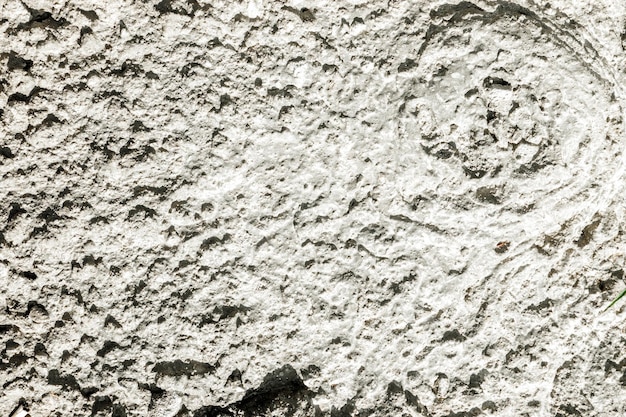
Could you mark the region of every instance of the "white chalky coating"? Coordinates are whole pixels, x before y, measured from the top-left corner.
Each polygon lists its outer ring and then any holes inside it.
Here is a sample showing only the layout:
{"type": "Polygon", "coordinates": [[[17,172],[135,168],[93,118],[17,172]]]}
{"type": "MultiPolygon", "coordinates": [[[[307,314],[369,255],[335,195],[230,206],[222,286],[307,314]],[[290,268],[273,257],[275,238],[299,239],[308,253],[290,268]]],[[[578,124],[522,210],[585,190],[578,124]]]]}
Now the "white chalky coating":
{"type": "Polygon", "coordinates": [[[0,10],[0,416],[24,415],[19,399],[32,416],[98,415],[159,416],[192,415],[206,405],[232,407],[276,369],[289,365],[297,371],[324,416],[352,403],[352,415],[385,415],[392,380],[420,401],[399,406],[407,415],[550,415],[623,416],[626,362],[622,304],[604,314],[599,313],[623,288],[626,177],[624,173],[625,2],[580,0],[452,3],[437,1],[110,1],[4,1],[0,10]]]}

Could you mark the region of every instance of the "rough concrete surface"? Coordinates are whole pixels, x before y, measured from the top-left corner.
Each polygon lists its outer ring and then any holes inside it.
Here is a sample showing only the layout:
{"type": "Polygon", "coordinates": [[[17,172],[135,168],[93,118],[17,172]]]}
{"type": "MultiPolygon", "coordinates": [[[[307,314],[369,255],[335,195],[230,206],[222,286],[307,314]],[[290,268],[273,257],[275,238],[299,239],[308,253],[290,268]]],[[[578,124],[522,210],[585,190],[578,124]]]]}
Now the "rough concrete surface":
{"type": "Polygon", "coordinates": [[[626,209],[624,112],[626,76],[626,3],[620,0],[482,1],[463,2],[379,0],[326,1],[126,0],[0,0],[0,416],[459,416],[623,416],[626,412],[625,303],[600,313],[624,287],[626,209]]]}

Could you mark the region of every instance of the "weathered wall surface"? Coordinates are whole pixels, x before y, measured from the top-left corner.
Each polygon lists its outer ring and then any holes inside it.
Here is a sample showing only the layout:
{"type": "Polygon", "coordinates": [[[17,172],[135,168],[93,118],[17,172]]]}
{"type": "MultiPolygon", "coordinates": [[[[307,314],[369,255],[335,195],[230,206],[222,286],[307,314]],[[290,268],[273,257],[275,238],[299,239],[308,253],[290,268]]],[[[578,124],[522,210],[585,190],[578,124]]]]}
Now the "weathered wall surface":
{"type": "Polygon", "coordinates": [[[624,3],[616,0],[487,2],[393,1],[209,1],[205,0],[85,1],[0,1],[0,383],[0,415],[63,416],[283,416],[451,416],[498,415],[623,416],[625,412],[626,358],[622,307],[598,314],[624,286],[624,73],[624,3]]]}

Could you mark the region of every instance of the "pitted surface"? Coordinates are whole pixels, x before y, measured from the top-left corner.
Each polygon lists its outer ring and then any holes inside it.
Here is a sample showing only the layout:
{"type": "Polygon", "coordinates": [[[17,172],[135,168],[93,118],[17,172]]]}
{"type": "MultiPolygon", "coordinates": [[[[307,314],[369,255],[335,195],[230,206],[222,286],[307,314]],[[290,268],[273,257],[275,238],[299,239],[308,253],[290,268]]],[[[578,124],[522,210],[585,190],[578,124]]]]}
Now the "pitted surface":
{"type": "Polygon", "coordinates": [[[618,1],[488,2],[390,1],[320,2],[163,0],[146,2],[8,1],[0,4],[0,181],[0,301],[0,417],[28,409],[31,415],[184,416],[324,416],[623,415],[626,380],[622,307],[599,313],[623,287],[624,239],[624,6],[618,1]]]}

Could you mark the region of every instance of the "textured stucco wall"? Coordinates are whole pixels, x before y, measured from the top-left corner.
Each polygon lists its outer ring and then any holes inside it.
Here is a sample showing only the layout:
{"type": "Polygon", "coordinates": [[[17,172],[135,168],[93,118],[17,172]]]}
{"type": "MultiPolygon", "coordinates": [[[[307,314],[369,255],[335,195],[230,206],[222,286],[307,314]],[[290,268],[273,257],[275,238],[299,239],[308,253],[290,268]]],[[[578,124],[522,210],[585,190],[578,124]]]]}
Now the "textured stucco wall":
{"type": "Polygon", "coordinates": [[[626,225],[624,160],[625,6],[620,0],[492,1],[222,1],[194,0],[90,1],[0,0],[0,417],[12,416],[336,416],[623,416],[626,412],[626,355],[622,304],[605,314],[598,313],[622,289],[626,225]]]}

